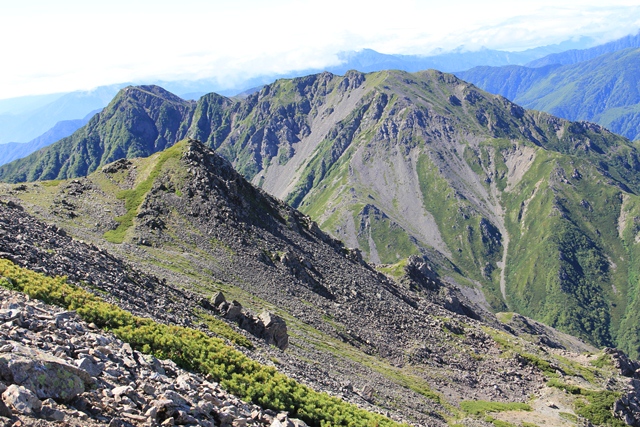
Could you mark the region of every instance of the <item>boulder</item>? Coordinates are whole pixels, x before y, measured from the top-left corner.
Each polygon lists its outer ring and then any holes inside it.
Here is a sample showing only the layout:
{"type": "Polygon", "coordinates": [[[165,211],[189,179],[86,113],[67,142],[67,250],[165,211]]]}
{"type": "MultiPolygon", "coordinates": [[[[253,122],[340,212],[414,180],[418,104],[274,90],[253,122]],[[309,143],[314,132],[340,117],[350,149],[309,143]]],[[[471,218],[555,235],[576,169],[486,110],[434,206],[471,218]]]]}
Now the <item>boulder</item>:
{"type": "Polygon", "coordinates": [[[33,415],[35,412],[39,412],[42,406],[40,399],[30,390],[22,386],[21,386],[12,383],[2,395],[3,401],[21,415],[33,415]]]}
{"type": "Polygon", "coordinates": [[[13,353],[0,353],[0,376],[10,383],[22,386],[30,390],[41,399],[51,398],[57,401],[67,402],[72,400],[79,394],[85,391],[86,387],[93,383],[91,376],[85,371],[69,364],[57,357],[15,343],[13,353]]]}
{"type": "Polygon", "coordinates": [[[212,296],[210,301],[213,306],[215,307],[219,307],[222,303],[226,301],[226,300],[222,292],[218,291],[212,296]]]}
{"type": "Polygon", "coordinates": [[[83,370],[93,377],[98,377],[104,368],[104,364],[96,362],[94,358],[90,356],[86,356],[77,361],[78,368],[83,370]]]}
{"type": "Polygon", "coordinates": [[[43,406],[40,412],[40,415],[44,418],[50,421],[63,421],[65,417],[65,413],[57,409],[47,406],[43,406]]]}
{"type": "Polygon", "coordinates": [[[259,319],[261,320],[265,327],[263,334],[263,338],[270,344],[274,345],[284,351],[288,346],[288,335],[286,323],[282,318],[269,312],[265,311],[260,314],[259,319]]]}
{"type": "Polygon", "coordinates": [[[239,302],[234,300],[230,305],[227,310],[224,316],[226,318],[233,321],[241,319],[243,315],[242,310],[242,306],[239,302]]]}

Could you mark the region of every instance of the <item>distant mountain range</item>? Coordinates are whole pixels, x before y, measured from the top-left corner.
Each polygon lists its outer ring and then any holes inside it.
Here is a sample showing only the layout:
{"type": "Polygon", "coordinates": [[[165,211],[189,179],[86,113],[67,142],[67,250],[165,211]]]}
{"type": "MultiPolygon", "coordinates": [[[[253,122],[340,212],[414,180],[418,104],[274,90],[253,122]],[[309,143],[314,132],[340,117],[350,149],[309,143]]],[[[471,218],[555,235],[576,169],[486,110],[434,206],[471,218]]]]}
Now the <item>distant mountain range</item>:
{"type": "Polygon", "coordinates": [[[25,143],[8,143],[0,145],[0,165],[5,164],[17,159],[23,158],[36,151],[72,134],[87,123],[91,117],[101,110],[97,110],[88,114],[85,118],[76,120],[66,120],[56,123],[51,129],[29,142],[25,143]]]}
{"type": "Polygon", "coordinates": [[[629,37],[620,42],[584,51],[574,51],[556,55],[534,63],[541,66],[536,68],[531,66],[479,67],[467,71],[455,73],[457,76],[478,86],[492,93],[499,94],[527,108],[544,111],[571,120],[585,120],[600,124],[615,132],[633,140],[640,139],[640,129],[637,125],[640,114],[640,35],[633,37],[629,37]],[[619,47],[633,45],[622,50],[613,50],[619,47]]]}
{"type": "Polygon", "coordinates": [[[366,74],[350,71],[343,77],[325,73],[289,80],[280,80],[241,100],[210,94],[196,101],[186,101],[154,85],[124,88],[107,107],[76,133],[23,159],[0,167],[0,179],[12,182],[82,177],[117,159],[148,156],[188,136],[199,139],[228,159],[246,178],[303,211],[328,232],[352,246],[360,248],[369,261],[402,267],[411,255],[421,256],[438,274],[496,310],[515,310],[599,345],[617,345],[635,355],[640,351],[639,303],[630,297],[640,284],[636,280],[636,227],[632,218],[640,215],[640,156],[634,145],[594,124],[565,121],[541,112],[527,111],[502,97],[488,94],[448,74],[433,71],[414,73],[388,71],[366,74]]]}
{"type": "MultiPolygon", "coordinates": [[[[121,83],[101,87],[88,91],[79,91],[49,95],[31,96],[0,100],[0,144],[8,142],[27,142],[46,132],[59,121],[80,119],[94,110],[105,107],[120,89],[132,83],[121,83]]],[[[412,55],[392,55],[382,54],[369,49],[356,52],[343,52],[338,55],[341,61],[340,65],[326,69],[338,75],[353,69],[365,72],[387,69],[401,69],[407,71],[417,71],[432,68],[444,71],[457,71],[480,65],[493,65],[522,64],[545,55],[591,44],[593,40],[585,37],[575,41],[568,41],[555,45],[545,46],[520,52],[512,52],[484,49],[477,51],[459,51],[428,56],[412,55]]],[[[283,74],[258,76],[239,82],[233,87],[224,87],[215,79],[167,81],[152,82],[186,99],[194,99],[211,92],[231,96],[272,82],[278,78],[291,78],[325,71],[321,69],[305,69],[283,74]]]]}
{"type": "MultiPolygon", "coordinates": [[[[19,143],[31,141],[48,131],[59,122],[71,120],[81,120],[93,111],[103,108],[110,102],[118,91],[127,84],[100,87],[90,91],[78,91],[54,96],[26,97],[0,101],[0,144],[15,142],[19,143]]],[[[4,152],[4,147],[0,145],[0,152],[4,152]]]]}
{"type": "Polygon", "coordinates": [[[569,49],[583,48],[593,43],[592,39],[584,37],[576,41],[567,41],[559,44],[541,47],[515,52],[488,49],[484,48],[476,51],[466,51],[462,49],[456,51],[443,53],[435,55],[411,55],[383,54],[370,49],[365,49],[355,52],[344,52],[338,55],[342,63],[338,66],[326,68],[331,72],[337,74],[343,74],[349,70],[357,70],[363,72],[368,72],[395,69],[412,72],[430,69],[436,69],[440,71],[450,72],[469,69],[480,65],[489,66],[498,66],[515,64],[522,65],[554,53],[563,52],[569,49]]]}
{"type": "Polygon", "coordinates": [[[525,65],[528,67],[533,67],[535,68],[554,64],[567,65],[590,60],[607,53],[610,53],[630,48],[640,48],[640,33],[635,35],[631,35],[600,45],[583,49],[573,49],[561,52],[550,54],[539,59],[533,60],[525,65]]]}

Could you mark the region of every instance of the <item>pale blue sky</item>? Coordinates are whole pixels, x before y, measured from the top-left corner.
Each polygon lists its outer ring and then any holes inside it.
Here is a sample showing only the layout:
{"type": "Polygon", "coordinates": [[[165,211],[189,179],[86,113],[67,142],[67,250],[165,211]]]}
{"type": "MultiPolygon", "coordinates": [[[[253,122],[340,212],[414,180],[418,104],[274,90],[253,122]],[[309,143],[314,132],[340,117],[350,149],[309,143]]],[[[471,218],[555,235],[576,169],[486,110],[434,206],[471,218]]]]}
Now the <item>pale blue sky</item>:
{"type": "Polygon", "coordinates": [[[3,65],[0,69],[0,98],[74,90],[127,81],[211,77],[230,84],[246,77],[335,64],[340,51],[369,48],[385,53],[426,54],[438,48],[447,50],[463,45],[470,49],[484,47],[507,50],[517,50],[560,42],[577,36],[590,36],[604,42],[638,31],[640,27],[640,7],[635,0],[608,0],[606,7],[602,1],[539,0],[535,1],[491,0],[477,1],[455,0],[424,1],[406,0],[322,0],[221,1],[189,0],[117,0],[103,1],[81,0],[0,0],[0,55],[3,65]]]}

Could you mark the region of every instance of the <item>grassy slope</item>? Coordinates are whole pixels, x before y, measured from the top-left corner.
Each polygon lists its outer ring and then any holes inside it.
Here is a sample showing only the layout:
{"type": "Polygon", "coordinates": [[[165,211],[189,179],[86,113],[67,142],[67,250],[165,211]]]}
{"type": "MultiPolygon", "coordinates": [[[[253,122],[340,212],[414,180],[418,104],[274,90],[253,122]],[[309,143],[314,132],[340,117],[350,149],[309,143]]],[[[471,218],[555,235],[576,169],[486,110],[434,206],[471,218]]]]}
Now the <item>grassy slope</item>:
{"type": "Polygon", "coordinates": [[[148,158],[142,165],[142,174],[143,178],[136,183],[134,188],[118,191],[116,195],[117,198],[124,201],[126,213],[115,220],[119,223],[116,229],[107,231],[104,236],[106,240],[115,243],[123,243],[127,230],[133,225],[134,219],[138,213],[138,209],[142,203],[146,195],[151,189],[154,182],[160,174],[172,177],[172,179],[179,179],[181,174],[175,172],[180,170],[179,164],[179,160],[183,153],[186,141],[183,141],[176,144],[172,147],[148,158]]]}

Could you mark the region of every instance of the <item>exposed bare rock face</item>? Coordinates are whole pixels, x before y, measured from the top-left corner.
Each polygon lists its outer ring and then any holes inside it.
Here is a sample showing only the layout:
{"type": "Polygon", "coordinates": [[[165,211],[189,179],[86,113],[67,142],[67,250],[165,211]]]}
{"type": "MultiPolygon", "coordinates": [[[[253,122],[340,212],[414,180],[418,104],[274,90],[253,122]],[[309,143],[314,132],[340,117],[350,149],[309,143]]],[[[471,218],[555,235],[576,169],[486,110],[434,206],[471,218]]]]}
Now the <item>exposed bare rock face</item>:
{"type": "Polygon", "coordinates": [[[213,308],[213,310],[228,320],[236,322],[241,328],[249,332],[256,337],[264,338],[266,343],[274,345],[281,350],[285,350],[288,346],[289,341],[286,323],[281,317],[267,311],[264,311],[258,316],[247,310],[243,310],[242,305],[237,301],[227,302],[222,292],[217,292],[204,306],[213,308]]]}

